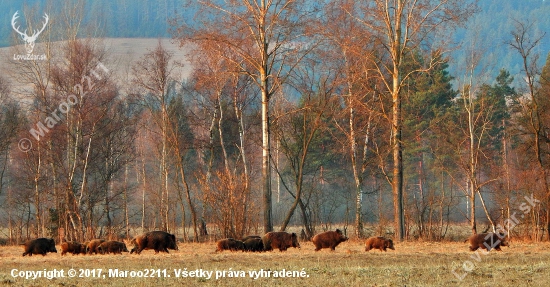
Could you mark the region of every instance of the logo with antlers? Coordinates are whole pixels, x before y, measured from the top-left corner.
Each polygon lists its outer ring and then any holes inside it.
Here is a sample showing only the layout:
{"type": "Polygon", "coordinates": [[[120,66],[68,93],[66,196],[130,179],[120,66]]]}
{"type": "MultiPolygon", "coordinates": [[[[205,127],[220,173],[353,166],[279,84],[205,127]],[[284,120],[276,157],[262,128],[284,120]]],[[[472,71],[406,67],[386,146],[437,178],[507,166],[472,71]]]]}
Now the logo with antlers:
{"type": "Polygon", "coordinates": [[[12,19],[11,23],[13,28],[22,38],[25,42],[25,48],[28,54],[31,54],[33,51],[37,37],[42,33],[48,23],[49,19],[48,15],[46,14],[42,17],[46,20],[45,21],[42,28],[39,30],[34,30],[32,35],[31,36],[27,35],[27,29],[23,32],[22,33],[19,29],[20,25],[16,27],[16,19],[19,18],[18,13],[18,11],[16,11],[12,18],[12,19]]]}

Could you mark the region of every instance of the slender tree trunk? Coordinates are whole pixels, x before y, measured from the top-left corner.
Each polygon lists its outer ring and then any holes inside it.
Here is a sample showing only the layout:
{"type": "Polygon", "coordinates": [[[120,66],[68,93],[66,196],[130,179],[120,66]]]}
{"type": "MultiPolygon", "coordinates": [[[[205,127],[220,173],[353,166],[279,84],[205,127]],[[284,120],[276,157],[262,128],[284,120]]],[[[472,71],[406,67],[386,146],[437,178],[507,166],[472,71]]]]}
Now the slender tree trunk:
{"type": "Polygon", "coordinates": [[[41,166],[42,162],[40,145],[39,143],[37,147],[38,153],[38,160],[34,179],[35,197],[36,219],[37,224],[37,228],[36,232],[38,237],[42,237],[42,233],[40,229],[41,221],[41,206],[42,204],[40,198],[39,181],[41,177],[41,166]]]}
{"type": "Polygon", "coordinates": [[[168,231],[169,225],[168,221],[169,205],[168,193],[167,174],[167,133],[167,123],[166,106],[164,100],[164,91],[160,91],[161,103],[161,146],[161,158],[159,174],[160,178],[161,186],[161,202],[160,207],[161,227],[164,231],[168,231]]]}
{"type": "Polygon", "coordinates": [[[285,231],[293,215],[295,210],[298,206],[301,199],[302,187],[303,187],[302,183],[303,179],[302,171],[303,161],[301,161],[300,164],[298,175],[296,178],[296,188],[297,188],[294,202],[287,213],[287,214],[283,222],[281,227],[281,231],[285,231]]]}
{"type": "Polygon", "coordinates": [[[266,0],[261,0],[258,23],[259,24],[258,31],[259,42],[258,40],[261,60],[260,77],[262,109],[261,111],[262,117],[262,179],[264,214],[263,213],[264,225],[264,231],[265,233],[273,231],[272,206],[271,170],[270,159],[270,123],[269,106],[270,96],[269,77],[268,73],[269,69],[269,62],[270,58],[269,53],[269,46],[266,23],[266,16],[268,13],[266,0]]]}
{"type": "Polygon", "coordinates": [[[263,186],[264,224],[264,231],[265,233],[273,231],[272,212],[272,201],[271,178],[270,151],[269,105],[268,84],[267,75],[263,72],[261,76],[262,78],[262,151],[262,178],[263,186]]]}
{"type": "MultiPolygon", "coordinates": [[[[75,210],[80,208],[81,202],[81,201],[85,192],[85,186],[87,182],[87,176],[89,157],[91,149],[91,143],[95,128],[95,124],[92,130],[92,134],[91,134],[89,139],[85,157],[84,168],[83,166],[82,182],[80,190],[80,196],[78,202],[75,202],[75,210]]],[[[80,240],[83,236],[83,232],[82,227],[83,226],[82,221],[80,218],[79,212],[78,211],[77,215],[79,219],[79,226],[78,237],[76,237],[80,240]]]]}
{"type": "Polygon", "coordinates": [[[130,238],[129,222],[128,203],[128,175],[128,166],[127,164],[125,168],[124,183],[123,197],[124,203],[123,207],[124,209],[124,216],[125,218],[124,223],[124,227],[126,236],[126,240],[130,238]]]}
{"type": "Polygon", "coordinates": [[[218,95],[218,107],[219,111],[218,126],[218,130],[219,136],[220,146],[222,150],[224,164],[225,170],[230,180],[230,185],[232,185],[233,177],[231,174],[231,171],[229,165],[229,161],[224,139],[223,131],[223,127],[222,125],[224,118],[223,108],[221,102],[221,91],[218,95]]]}
{"type": "MultiPolygon", "coordinates": [[[[503,147],[503,151],[504,163],[506,182],[506,214],[505,218],[510,219],[511,214],[510,213],[511,186],[510,173],[510,168],[508,162],[508,144],[507,128],[505,120],[503,118],[502,123],[503,128],[504,126],[503,147]]],[[[503,227],[508,231],[507,234],[509,240],[511,239],[510,224],[508,219],[508,225],[503,227]]]]}
{"type": "Polygon", "coordinates": [[[142,233],[145,229],[145,219],[146,211],[145,207],[146,189],[146,182],[145,165],[145,161],[143,157],[143,149],[141,149],[141,162],[142,182],[142,212],[141,216],[142,216],[141,221],[141,225],[142,233]]]}
{"type": "MultiPolygon", "coordinates": [[[[393,151],[393,164],[394,162],[393,170],[392,185],[394,204],[394,216],[396,237],[400,240],[404,240],[405,231],[404,224],[403,195],[403,163],[402,159],[401,112],[401,101],[398,90],[393,95],[393,112],[392,133],[393,141],[392,139],[393,151]]],[[[398,79],[394,79],[394,83],[398,83],[398,79]]],[[[394,84],[394,89],[399,89],[395,86],[394,84]]]]}
{"type": "Polygon", "coordinates": [[[248,213],[248,207],[250,198],[249,177],[248,165],[247,160],[245,146],[245,130],[244,121],[242,115],[242,111],[238,103],[237,98],[237,93],[235,93],[234,100],[234,109],[236,117],[238,121],[239,135],[239,149],[242,160],[244,176],[244,190],[245,194],[243,200],[243,229],[239,231],[244,234],[246,230],[248,222],[248,216],[245,215],[248,213]]]}
{"type": "Polygon", "coordinates": [[[425,231],[424,218],[423,216],[426,208],[425,199],[423,179],[423,168],[422,161],[421,159],[418,163],[419,167],[418,166],[419,174],[418,172],[419,181],[418,186],[419,184],[419,191],[420,193],[419,197],[420,203],[420,208],[418,208],[418,217],[419,233],[421,237],[425,235],[425,231]]]}
{"type": "Polygon", "coordinates": [[[354,178],[355,195],[356,199],[355,222],[355,232],[357,237],[361,238],[363,233],[362,212],[362,199],[363,195],[362,190],[362,176],[358,170],[357,163],[357,145],[355,131],[355,113],[351,91],[351,84],[349,84],[350,90],[348,103],[350,116],[349,117],[349,141],[350,145],[351,161],[354,178]]]}
{"type": "Polygon", "coordinates": [[[472,191],[471,191],[469,196],[470,204],[470,227],[473,234],[477,234],[476,213],[475,215],[475,193],[472,191]]]}
{"type": "Polygon", "coordinates": [[[310,239],[314,236],[312,228],[311,224],[311,221],[307,213],[307,210],[302,200],[300,198],[299,202],[299,206],[302,214],[302,218],[303,224],[304,225],[307,238],[307,240],[312,240],[310,239]]]}
{"type": "Polygon", "coordinates": [[[400,89],[401,74],[400,74],[402,38],[402,15],[404,7],[402,0],[397,0],[396,10],[394,13],[394,32],[391,40],[392,42],[391,49],[393,65],[392,78],[392,138],[393,160],[393,168],[392,187],[394,206],[394,221],[396,237],[400,240],[404,240],[405,230],[404,221],[403,198],[403,171],[402,148],[402,115],[400,89]]]}
{"type": "Polygon", "coordinates": [[[199,235],[197,221],[197,216],[195,208],[191,198],[190,189],[188,183],[186,179],[185,172],[183,166],[183,162],[180,166],[180,174],[182,179],[182,183],[184,184],[185,191],[188,204],[189,205],[192,219],[194,234],[194,241],[197,242],[199,241],[199,235]]]}

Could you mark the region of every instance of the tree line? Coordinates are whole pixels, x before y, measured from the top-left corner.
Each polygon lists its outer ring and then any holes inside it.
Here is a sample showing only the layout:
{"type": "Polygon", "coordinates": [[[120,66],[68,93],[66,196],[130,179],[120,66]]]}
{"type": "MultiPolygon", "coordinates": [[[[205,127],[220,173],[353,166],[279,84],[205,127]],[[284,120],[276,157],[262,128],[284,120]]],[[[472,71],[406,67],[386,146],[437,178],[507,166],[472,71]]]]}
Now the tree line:
{"type": "MultiPolygon", "coordinates": [[[[510,220],[522,211],[522,218],[514,222],[513,234],[539,240],[550,239],[550,192],[548,184],[548,65],[539,68],[537,48],[542,38],[534,33],[532,23],[517,21],[506,44],[523,62],[522,74],[512,75],[502,68],[495,79],[484,78],[486,68],[480,65],[484,53],[474,45],[461,48],[468,54],[466,66],[454,68],[456,75],[449,74],[452,32],[475,12],[477,6],[455,1],[357,1],[337,0],[313,3],[305,0],[217,1],[190,2],[196,17],[173,18],[169,23],[173,40],[189,51],[188,60],[194,71],[186,80],[179,76],[183,63],[160,44],[133,63],[126,79],[113,72],[117,68],[100,39],[88,37],[78,21],[64,22],[64,29],[51,28],[44,33],[63,33],[64,42],[44,42],[46,61],[12,61],[9,71],[11,77],[0,77],[0,196],[9,239],[14,241],[34,236],[61,235],[77,241],[97,237],[130,237],[136,228],[178,232],[186,240],[202,240],[210,232],[226,238],[298,226],[306,239],[334,224],[343,224],[358,237],[390,233],[397,238],[447,239],[451,223],[468,221],[471,232],[477,234],[479,221],[494,230],[510,229],[510,220]],[[15,97],[13,80],[26,91],[29,103],[15,97]],[[374,230],[364,229],[367,222],[374,230]]],[[[73,19],[85,16],[78,9],[68,10],[73,19]]]]}

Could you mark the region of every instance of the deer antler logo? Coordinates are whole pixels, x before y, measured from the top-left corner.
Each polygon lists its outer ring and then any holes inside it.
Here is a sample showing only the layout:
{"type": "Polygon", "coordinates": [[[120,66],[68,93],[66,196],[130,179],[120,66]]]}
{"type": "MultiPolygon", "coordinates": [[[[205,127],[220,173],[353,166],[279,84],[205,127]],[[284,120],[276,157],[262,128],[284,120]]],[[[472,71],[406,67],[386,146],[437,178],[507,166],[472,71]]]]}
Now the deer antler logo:
{"type": "Polygon", "coordinates": [[[28,54],[32,53],[34,48],[36,39],[45,28],[48,23],[49,19],[48,15],[46,14],[42,17],[46,20],[45,21],[42,28],[39,30],[34,30],[32,35],[30,36],[26,34],[27,30],[23,32],[19,31],[19,26],[16,27],[16,19],[19,18],[18,13],[18,11],[16,11],[12,18],[12,19],[11,23],[13,28],[22,38],[25,42],[25,48],[28,54]]]}

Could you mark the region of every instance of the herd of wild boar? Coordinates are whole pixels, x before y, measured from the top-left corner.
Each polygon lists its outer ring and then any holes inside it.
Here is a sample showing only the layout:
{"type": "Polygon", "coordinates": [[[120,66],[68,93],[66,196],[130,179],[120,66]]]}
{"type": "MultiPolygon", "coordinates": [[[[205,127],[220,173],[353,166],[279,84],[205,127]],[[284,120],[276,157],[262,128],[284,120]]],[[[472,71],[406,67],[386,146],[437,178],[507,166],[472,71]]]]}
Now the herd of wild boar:
{"type": "MultiPolygon", "coordinates": [[[[177,242],[175,235],[162,231],[152,231],[134,237],[131,242],[134,246],[129,252],[124,242],[116,241],[108,241],[101,239],[95,239],[82,243],[72,241],[61,243],[61,256],[67,253],[78,254],[121,254],[127,252],[139,254],[144,250],[153,249],[155,253],[162,252],[169,253],[168,249],[178,250],[177,242]]],[[[300,248],[296,233],[278,232],[269,232],[262,236],[248,236],[239,240],[232,238],[223,239],[216,242],[216,252],[220,252],[225,250],[234,251],[259,252],[275,250],[286,251],[289,247],[300,248]]],[[[474,234],[466,240],[470,243],[469,251],[474,251],[480,248],[489,250],[493,249],[501,251],[500,246],[510,246],[502,234],[490,233],[474,234]]],[[[349,240],[339,229],[335,231],[328,231],[315,235],[312,239],[316,251],[325,248],[329,248],[333,251],[340,243],[349,240]]],[[[54,240],[50,238],[39,238],[25,242],[23,256],[37,254],[45,255],[49,252],[57,253],[54,240]]],[[[369,237],[365,243],[365,252],[375,248],[385,252],[387,248],[395,250],[393,240],[382,237],[369,237]]]]}
{"type": "MultiPolygon", "coordinates": [[[[175,235],[162,231],[152,231],[137,236],[130,241],[135,246],[129,252],[125,243],[118,241],[108,241],[101,239],[95,239],[81,243],[73,241],[61,243],[61,256],[67,253],[78,254],[121,254],[125,252],[140,254],[142,250],[153,249],[157,253],[162,251],[168,253],[168,249],[178,250],[177,243],[175,235]]],[[[54,240],[50,238],[37,238],[39,239],[30,240],[23,244],[25,251],[22,256],[28,255],[39,254],[45,255],[49,252],[57,253],[54,240]]]]}

